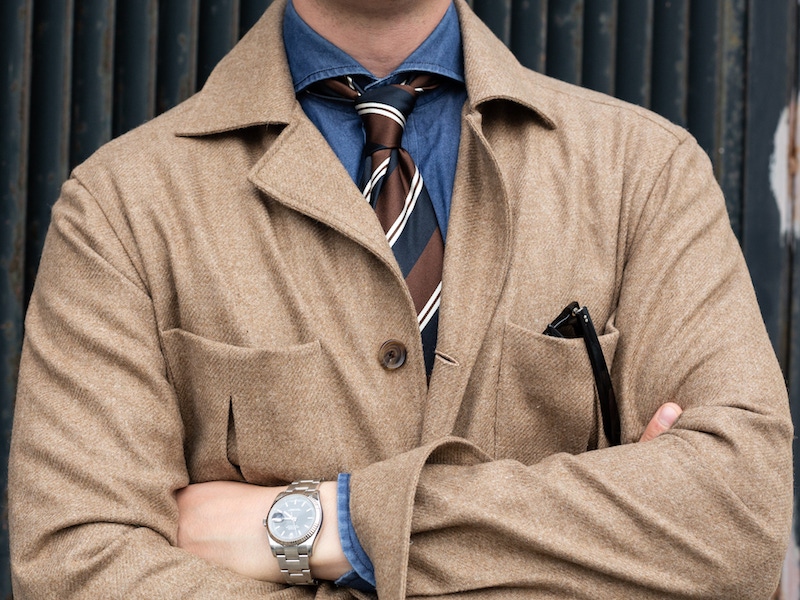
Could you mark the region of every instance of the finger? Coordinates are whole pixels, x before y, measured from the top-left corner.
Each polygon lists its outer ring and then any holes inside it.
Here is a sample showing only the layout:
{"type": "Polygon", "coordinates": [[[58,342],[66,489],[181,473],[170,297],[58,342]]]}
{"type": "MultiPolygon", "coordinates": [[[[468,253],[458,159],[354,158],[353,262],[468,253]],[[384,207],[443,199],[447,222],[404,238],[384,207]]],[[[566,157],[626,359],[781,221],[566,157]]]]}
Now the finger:
{"type": "Polygon", "coordinates": [[[672,427],[682,412],[682,409],[675,403],[669,402],[661,406],[648,424],[639,441],[644,442],[654,439],[672,427]]]}

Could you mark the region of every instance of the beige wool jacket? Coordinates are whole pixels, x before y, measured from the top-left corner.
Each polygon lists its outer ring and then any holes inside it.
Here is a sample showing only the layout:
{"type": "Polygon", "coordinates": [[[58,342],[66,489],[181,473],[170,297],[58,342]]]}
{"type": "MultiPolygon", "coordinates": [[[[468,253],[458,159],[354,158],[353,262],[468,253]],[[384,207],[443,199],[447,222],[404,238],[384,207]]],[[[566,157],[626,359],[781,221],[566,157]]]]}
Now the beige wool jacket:
{"type": "Polygon", "coordinates": [[[791,510],[791,425],[783,380],[767,338],[745,266],[707,157],[688,133],[645,110],[541,76],[523,68],[460,0],[468,95],[447,240],[437,360],[427,386],[415,311],[375,214],[295,99],[281,39],[282,1],[278,1],[211,75],[202,92],[170,112],[105,146],[75,170],[57,203],[28,316],[10,459],[10,520],[15,598],[369,598],[325,583],[318,588],[291,588],[249,580],[176,549],[176,490],[194,481],[238,480],[267,485],[352,472],[351,514],[358,536],[375,565],[379,597],[587,599],[668,598],[766,599],[774,589],[787,540],[791,510]],[[544,327],[573,299],[589,307],[599,331],[620,405],[624,445],[607,449],[584,342],[543,336],[544,327]],[[670,400],[686,409],[672,431],[648,443],[634,443],[657,408],[670,400]],[[383,368],[380,348],[390,339],[407,347],[407,362],[396,371],[383,368]]]}

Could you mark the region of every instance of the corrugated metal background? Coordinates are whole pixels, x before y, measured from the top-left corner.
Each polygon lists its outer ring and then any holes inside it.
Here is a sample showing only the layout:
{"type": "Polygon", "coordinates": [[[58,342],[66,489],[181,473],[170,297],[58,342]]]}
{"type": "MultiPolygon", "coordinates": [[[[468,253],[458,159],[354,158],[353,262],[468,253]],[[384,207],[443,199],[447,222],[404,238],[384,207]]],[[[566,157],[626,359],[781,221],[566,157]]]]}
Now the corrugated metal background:
{"type": "MultiPolygon", "coordinates": [[[[767,327],[789,383],[792,411],[800,417],[800,262],[793,259],[800,230],[800,181],[797,177],[797,138],[798,8],[794,0],[472,0],[476,11],[527,67],[649,107],[692,131],[711,157],[726,197],[731,221],[750,266],[767,327]]],[[[0,298],[0,486],[5,487],[7,457],[24,310],[34,278],[51,207],[70,168],[87,157],[97,146],[180,102],[200,87],[215,64],[271,3],[266,0],[2,0],[0,8],[0,298]]],[[[779,596],[800,599],[799,554],[793,543],[779,596]]],[[[6,519],[0,525],[0,597],[10,597],[6,519]]],[[[720,325],[735,336],[735,322],[720,325]]]]}

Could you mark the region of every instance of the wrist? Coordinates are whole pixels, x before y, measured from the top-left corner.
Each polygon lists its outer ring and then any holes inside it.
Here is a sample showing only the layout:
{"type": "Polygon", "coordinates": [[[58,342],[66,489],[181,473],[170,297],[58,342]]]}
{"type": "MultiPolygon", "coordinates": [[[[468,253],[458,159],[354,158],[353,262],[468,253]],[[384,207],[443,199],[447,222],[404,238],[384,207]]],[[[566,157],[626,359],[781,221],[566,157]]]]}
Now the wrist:
{"type": "Polygon", "coordinates": [[[310,560],[312,574],[315,578],[330,581],[335,581],[352,569],[343,552],[340,540],[337,515],[338,511],[337,500],[338,493],[336,481],[328,481],[321,484],[319,490],[320,502],[322,507],[323,517],[320,533],[310,560]]]}

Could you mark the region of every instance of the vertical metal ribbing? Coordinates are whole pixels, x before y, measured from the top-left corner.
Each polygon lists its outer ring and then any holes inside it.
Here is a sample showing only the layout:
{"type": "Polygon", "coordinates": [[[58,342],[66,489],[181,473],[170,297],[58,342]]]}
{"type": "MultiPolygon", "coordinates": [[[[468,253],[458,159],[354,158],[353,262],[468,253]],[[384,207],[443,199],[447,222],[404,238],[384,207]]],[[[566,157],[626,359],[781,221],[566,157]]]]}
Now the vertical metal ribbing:
{"type": "Polygon", "coordinates": [[[793,239],[791,191],[789,186],[790,110],[793,94],[796,3],[783,4],[779,7],[756,0],[750,0],[748,8],[748,37],[746,111],[744,200],[742,242],[744,253],[753,276],[756,292],[769,335],[781,361],[782,366],[786,368],[787,346],[786,323],[789,312],[790,256],[793,239]]]}
{"type": "Polygon", "coordinates": [[[511,40],[511,20],[512,0],[474,0],[472,4],[474,10],[494,33],[499,38],[509,47],[511,40]]]}
{"type": "Polygon", "coordinates": [[[615,91],[616,70],[617,34],[617,0],[589,0],[585,6],[583,52],[582,81],[583,86],[605,93],[613,95],[615,91]]]}
{"type": "Polygon", "coordinates": [[[720,158],[718,142],[720,126],[717,109],[721,90],[721,40],[722,0],[711,0],[703,2],[692,2],[690,7],[689,22],[689,46],[688,83],[686,124],[703,148],[716,164],[720,158]]]}
{"type": "Polygon", "coordinates": [[[673,122],[685,127],[687,123],[687,104],[689,29],[689,0],[656,0],[654,7],[653,34],[652,74],[651,86],[652,90],[651,105],[652,109],[673,122]]]}
{"type": "Polygon", "coordinates": [[[546,63],[547,21],[548,4],[547,0],[513,0],[512,7],[511,32],[511,41],[510,48],[520,62],[525,66],[539,72],[545,72],[546,63]]]}
{"type": "Polygon", "coordinates": [[[116,37],[115,45],[113,135],[117,136],[155,116],[156,58],[158,31],[158,0],[117,0],[116,37]]]}
{"type": "Polygon", "coordinates": [[[747,0],[722,0],[721,53],[719,105],[715,107],[720,124],[718,135],[719,158],[715,165],[716,175],[725,196],[730,220],[734,231],[741,243],[743,224],[745,117],[747,66],[746,50],[747,44],[747,0]]]}
{"type": "MultiPolygon", "coordinates": [[[[27,174],[31,48],[32,0],[6,0],[0,4],[0,60],[3,67],[0,71],[0,196],[0,484],[4,490],[7,483],[7,464],[18,366],[22,342],[27,174]]],[[[3,499],[0,528],[0,597],[11,598],[6,501],[3,499]]]]}
{"type": "Polygon", "coordinates": [[[34,7],[32,51],[31,106],[30,140],[25,269],[25,299],[30,296],[50,217],[51,208],[69,171],[69,151],[71,124],[72,54],[74,0],[37,0],[34,7]]]}
{"type": "Polygon", "coordinates": [[[225,56],[239,38],[239,0],[200,0],[200,11],[198,47],[198,66],[197,87],[202,87],[208,76],[221,58],[225,56]]]}
{"type": "Polygon", "coordinates": [[[653,0],[618,0],[618,38],[616,62],[616,96],[624,100],[646,107],[650,107],[651,90],[650,86],[651,76],[652,41],[653,21],[653,0]]]}
{"type": "Polygon", "coordinates": [[[156,87],[156,110],[159,114],[173,107],[194,93],[197,79],[197,45],[199,14],[199,0],[166,0],[159,3],[158,28],[157,76],[156,87]]]}
{"type": "Polygon", "coordinates": [[[582,77],[583,47],[583,34],[584,0],[550,0],[547,35],[547,53],[546,70],[547,74],[570,83],[580,84],[582,77]]]}
{"type": "Polygon", "coordinates": [[[113,83],[115,3],[104,0],[75,0],[75,24],[72,99],[72,113],[70,163],[76,166],[112,137],[113,83]]]}

